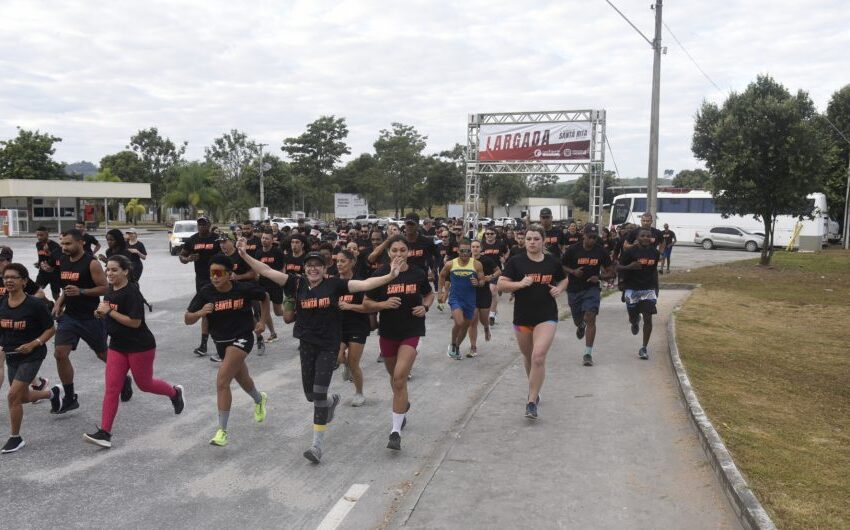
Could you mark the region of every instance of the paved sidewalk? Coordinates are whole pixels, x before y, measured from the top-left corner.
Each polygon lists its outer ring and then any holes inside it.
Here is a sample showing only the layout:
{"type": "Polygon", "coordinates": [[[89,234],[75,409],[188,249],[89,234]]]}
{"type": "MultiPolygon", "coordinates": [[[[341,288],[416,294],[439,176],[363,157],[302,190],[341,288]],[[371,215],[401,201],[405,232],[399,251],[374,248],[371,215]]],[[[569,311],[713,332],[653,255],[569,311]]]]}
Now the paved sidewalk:
{"type": "Polygon", "coordinates": [[[527,384],[519,357],[507,370],[452,446],[433,475],[420,477],[428,486],[414,490],[395,522],[412,528],[582,528],[711,529],[740,527],[700,447],[677,391],[667,352],[666,322],[671,311],[685,297],[685,291],[664,291],[661,296],[648,361],[638,360],[639,337],[630,335],[624,307],[616,295],[603,300],[593,368],[581,367],[582,342],[576,341],[572,322],[561,322],[548,362],[539,419],[535,424],[523,417],[527,384]]]}

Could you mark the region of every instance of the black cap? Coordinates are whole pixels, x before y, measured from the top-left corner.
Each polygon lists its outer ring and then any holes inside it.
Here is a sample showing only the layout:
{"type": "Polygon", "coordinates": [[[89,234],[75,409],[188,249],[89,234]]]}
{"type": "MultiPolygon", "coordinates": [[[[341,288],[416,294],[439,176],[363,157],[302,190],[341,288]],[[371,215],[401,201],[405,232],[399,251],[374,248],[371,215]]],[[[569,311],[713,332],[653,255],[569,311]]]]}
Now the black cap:
{"type": "Polygon", "coordinates": [[[583,233],[586,234],[594,235],[598,235],[598,230],[595,224],[588,224],[583,227],[583,233]]]}
{"type": "Polygon", "coordinates": [[[553,214],[552,213],[551,209],[547,207],[540,210],[540,216],[550,216],[553,214]]]}
{"type": "Polygon", "coordinates": [[[418,214],[412,212],[408,214],[407,214],[405,218],[405,224],[418,224],[420,219],[418,215],[418,214]]]}
{"type": "Polygon", "coordinates": [[[325,258],[321,253],[317,252],[309,252],[305,257],[303,261],[305,265],[311,260],[317,259],[321,261],[323,265],[327,265],[325,258]]]}
{"type": "Polygon", "coordinates": [[[0,246],[0,259],[2,259],[10,261],[13,259],[13,251],[10,247],[6,246],[0,246]]]}
{"type": "Polygon", "coordinates": [[[210,224],[210,220],[207,216],[203,215],[202,215],[197,218],[197,222],[204,222],[208,224],[210,224]]]}

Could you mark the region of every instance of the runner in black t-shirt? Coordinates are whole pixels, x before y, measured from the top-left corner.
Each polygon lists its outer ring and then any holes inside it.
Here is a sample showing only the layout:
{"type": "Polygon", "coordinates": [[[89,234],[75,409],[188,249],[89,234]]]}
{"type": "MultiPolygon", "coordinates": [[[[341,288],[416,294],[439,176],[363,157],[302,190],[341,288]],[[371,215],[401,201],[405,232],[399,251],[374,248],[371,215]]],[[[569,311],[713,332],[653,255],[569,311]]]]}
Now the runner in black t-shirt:
{"type": "MultiPolygon", "coordinates": [[[[344,294],[338,302],[341,313],[342,334],[338,362],[343,368],[343,380],[351,380],[355,387],[355,394],[350,405],[356,407],[362,406],[365,401],[363,393],[363,376],[360,363],[366,340],[372,329],[370,317],[363,304],[363,292],[344,294]]],[[[337,256],[337,275],[344,280],[369,278],[370,274],[365,271],[358,273],[356,263],[364,263],[358,261],[353,249],[347,249],[340,252],[337,256]]]]}
{"type": "MultiPolygon", "coordinates": [[[[284,255],[280,248],[275,243],[273,234],[269,231],[265,231],[261,237],[261,245],[254,257],[271,268],[279,271],[283,270],[284,264],[284,255]]],[[[274,315],[282,317],[284,313],[283,306],[284,295],[283,288],[267,278],[260,276],[259,281],[260,286],[264,288],[268,294],[274,315]]],[[[265,342],[270,343],[278,340],[273,319],[270,312],[265,323],[269,335],[265,342]]]]}
{"type": "Polygon", "coordinates": [[[47,227],[39,226],[36,232],[37,239],[36,246],[38,260],[36,264],[38,271],[36,279],[36,283],[42,288],[50,286],[51,293],[54,300],[58,299],[61,287],[59,279],[59,271],[53,265],[58,261],[61,254],[61,248],[59,244],[49,238],[47,227]]]}
{"type": "Polygon", "coordinates": [[[254,224],[250,221],[244,221],[242,225],[242,233],[241,237],[246,240],[246,251],[252,256],[256,256],[257,251],[262,247],[261,237],[260,237],[254,233],[254,224]]]}
{"type": "Polygon", "coordinates": [[[577,223],[570,223],[566,231],[564,243],[565,247],[569,247],[574,245],[580,243],[582,239],[582,233],[579,233],[577,223]]]}
{"type": "Polygon", "coordinates": [[[139,281],[142,275],[144,267],[144,262],[147,257],[147,251],[144,244],[138,240],[137,232],[135,228],[130,228],[125,231],[127,238],[127,247],[128,251],[131,255],[131,259],[133,267],[133,275],[137,282],[139,281]]]}
{"type": "Polygon", "coordinates": [[[652,331],[652,315],[657,312],[656,308],[658,283],[657,268],[661,255],[652,242],[652,233],[649,228],[640,228],[638,231],[637,244],[627,249],[621,254],[617,270],[623,274],[624,284],[624,299],[626,303],[632,334],[637,335],[639,331],[640,318],[643,317],[643,345],[639,351],[639,358],[648,359],[647,347],[652,331]]]}
{"type": "Polygon", "coordinates": [[[29,385],[36,377],[47,352],[45,344],[55,333],[53,322],[47,307],[42,300],[26,294],[23,289],[29,277],[26,267],[21,264],[14,263],[6,265],[2,275],[6,295],[0,298],[0,348],[4,353],[10,387],[8,394],[9,415],[11,426],[10,438],[0,451],[4,453],[14,452],[24,447],[25,443],[19,432],[23,418],[23,404],[49,398],[58,409],[60,392],[57,386],[50,390],[35,390],[29,385]]]}
{"type": "Polygon", "coordinates": [[[85,222],[77,222],[75,225],[75,229],[79,231],[83,238],[83,246],[84,252],[91,255],[95,255],[101,248],[101,246],[96,238],[87,232],[85,222]]]}
{"type": "MultiPolygon", "coordinates": [[[[289,253],[284,255],[284,265],[283,272],[293,275],[303,275],[303,270],[304,258],[309,247],[309,241],[307,237],[299,234],[290,237],[288,247],[290,249],[289,253]]],[[[295,302],[294,293],[284,286],[284,291],[285,295],[283,307],[284,314],[283,317],[284,322],[288,324],[295,322],[295,302]]]]}
{"type": "Polygon", "coordinates": [[[592,352],[596,334],[596,317],[599,312],[601,300],[601,281],[613,277],[612,263],[609,255],[603,246],[597,244],[598,238],[596,227],[592,225],[587,225],[580,243],[568,247],[563,257],[562,262],[568,275],[567,295],[573,321],[577,328],[576,335],[579,340],[585,338],[585,351],[583,357],[583,366],[593,366],[592,352]]]}
{"type": "Polygon", "coordinates": [[[231,275],[233,264],[227,256],[221,254],[211,257],[209,263],[209,272],[211,283],[203,287],[190,303],[184,316],[185,323],[189,326],[206,317],[209,323],[209,329],[221,360],[216,381],[219,428],[209,444],[219,446],[228,445],[227,427],[232,400],[230,385],[234,378],[243,390],[251,396],[255,403],[254,417],[256,422],[264,421],[266,414],[267,394],[256,389],[245,361],[253,346],[255,334],[261,334],[264,330],[264,321],[269,309],[268,296],[263,288],[253,282],[231,282],[231,275]],[[255,323],[252,307],[252,300],[261,301],[261,320],[255,323]]]}
{"type": "Polygon", "coordinates": [[[323,256],[314,251],[304,257],[304,275],[298,276],[274,270],[248,255],[240,241],[240,254],[253,269],[261,275],[287,287],[295,295],[296,317],[293,334],[300,342],[299,347],[303,387],[307,401],[314,403],[313,444],[304,454],[305,458],[319,464],[322,454],[324,433],[333,418],[335,409],[340,399],[339,394],[333,394],[329,399],[328,390],[333,372],[337,365],[342,335],[340,300],[346,295],[377,288],[386,284],[398,276],[403,263],[402,259],[396,259],[391,268],[383,275],[365,280],[347,280],[336,277],[326,278],[327,264],[323,256]]]}
{"type": "MultiPolygon", "coordinates": [[[[406,422],[406,414],[410,406],[407,385],[408,378],[417,354],[417,348],[420,338],[425,335],[425,317],[435,297],[425,271],[406,262],[399,274],[390,284],[369,292],[363,302],[369,311],[380,311],[379,326],[379,343],[381,355],[384,359],[393,393],[392,419],[392,427],[387,448],[401,450],[401,441],[400,432],[406,422]]],[[[405,237],[395,236],[388,240],[389,255],[391,259],[408,258],[409,243],[405,237]]],[[[387,274],[389,267],[384,267],[375,274],[387,274]]]]}
{"type": "Polygon", "coordinates": [[[182,385],[174,386],[152,376],[156,344],[153,335],[146,325],[144,315],[145,303],[137,282],[131,282],[132,270],[132,261],[122,255],[113,255],[107,260],[106,277],[110,287],[94,314],[106,322],[107,333],[110,339],[107,356],[101,423],[96,433],[83,435],[86,441],[105,448],[111,447],[112,427],[118,409],[119,397],[127,376],[127,372],[131,371],[138,387],[142,391],[169,397],[176,415],[181,413],[184,406],[182,385]]]}
{"type": "Polygon", "coordinates": [[[544,233],[544,239],[545,251],[559,259],[560,259],[565,242],[565,238],[562,230],[553,226],[553,219],[551,209],[547,208],[542,208],[540,214],[540,223],[544,233]]]}
{"type": "Polygon", "coordinates": [[[663,242],[663,250],[661,253],[661,259],[659,267],[659,273],[663,274],[665,261],[668,275],[670,271],[670,259],[673,247],[677,242],[677,240],[675,232],[669,229],[669,225],[665,222],[663,226],[664,230],[661,233],[661,239],[663,242]]]}
{"type": "Polygon", "coordinates": [[[473,240],[471,244],[472,257],[480,262],[482,265],[484,276],[484,285],[479,286],[476,290],[476,308],[472,324],[469,329],[470,349],[468,356],[473,357],[477,355],[477,331],[479,322],[482,325],[486,341],[490,341],[491,335],[489,315],[493,296],[491,289],[492,281],[497,280],[501,272],[501,267],[499,263],[488,256],[481,256],[481,241],[473,240]]]}
{"type": "Polygon", "coordinates": [[[545,360],[556,331],[558,319],[557,299],[566,287],[567,281],[563,268],[558,258],[544,251],[545,231],[540,227],[532,227],[527,230],[525,239],[526,253],[515,256],[508,261],[498,283],[499,291],[515,293],[514,315],[513,321],[517,342],[522,354],[529,383],[528,400],[526,407],[525,416],[530,419],[537,419],[539,395],[545,376],[545,360]]]}
{"type": "MultiPolygon", "coordinates": [[[[501,266],[508,252],[508,248],[504,241],[498,239],[494,227],[487,227],[484,232],[484,237],[481,247],[481,255],[489,257],[495,261],[501,266]]],[[[497,277],[491,279],[489,288],[491,292],[491,303],[489,321],[490,325],[495,325],[497,321],[499,294],[496,287],[497,277]]]]}
{"type": "Polygon", "coordinates": [[[424,270],[431,282],[436,276],[435,270],[433,270],[436,258],[436,249],[433,239],[420,234],[418,223],[418,215],[414,214],[409,214],[405,221],[405,229],[404,233],[409,247],[407,262],[424,270]]]}
{"type": "MultiPolygon", "coordinates": [[[[219,236],[218,241],[223,254],[229,258],[232,263],[231,282],[247,282],[256,283],[257,275],[250,267],[240,256],[236,249],[235,242],[232,235],[226,232],[222,232],[219,236]]],[[[262,334],[257,334],[255,340],[255,345],[257,350],[257,354],[261,356],[265,354],[266,348],[262,334]]],[[[255,300],[252,303],[255,321],[260,319],[260,301],[255,300]]],[[[216,355],[209,358],[214,362],[220,362],[220,360],[216,355]]],[[[253,256],[257,251],[254,251],[249,253],[253,256]]],[[[269,313],[268,319],[271,318],[269,313]]]]}
{"type": "MultiPolygon", "coordinates": [[[[184,243],[179,258],[182,264],[194,263],[196,292],[200,292],[201,288],[210,283],[210,270],[209,265],[211,257],[220,252],[220,247],[218,241],[218,236],[212,233],[210,221],[206,216],[202,216],[197,219],[198,232],[189,237],[184,243]]],[[[209,335],[209,328],[205,317],[201,324],[201,343],[193,352],[199,356],[205,356],[208,352],[207,347],[209,335]]]]}

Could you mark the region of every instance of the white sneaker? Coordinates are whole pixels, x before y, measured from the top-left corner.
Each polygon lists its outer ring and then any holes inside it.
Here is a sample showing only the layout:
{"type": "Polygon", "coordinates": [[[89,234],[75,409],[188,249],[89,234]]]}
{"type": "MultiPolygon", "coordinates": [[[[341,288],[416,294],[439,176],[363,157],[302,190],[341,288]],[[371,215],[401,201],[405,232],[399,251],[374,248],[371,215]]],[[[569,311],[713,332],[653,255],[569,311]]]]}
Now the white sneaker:
{"type": "Polygon", "coordinates": [[[356,393],[352,399],[351,404],[352,407],[358,407],[362,406],[365,402],[365,398],[364,394],[356,393]]]}

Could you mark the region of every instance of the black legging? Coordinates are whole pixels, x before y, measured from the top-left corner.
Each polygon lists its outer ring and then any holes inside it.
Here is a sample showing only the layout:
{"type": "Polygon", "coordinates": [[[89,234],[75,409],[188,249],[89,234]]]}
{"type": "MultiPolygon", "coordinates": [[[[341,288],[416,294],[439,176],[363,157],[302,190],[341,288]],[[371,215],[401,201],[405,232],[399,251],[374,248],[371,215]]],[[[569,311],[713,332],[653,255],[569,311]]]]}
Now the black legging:
{"type": "Polygon", "coordinates": [[[314,403],[314,425],[326,425],[329,411],[332,401],[328,399],[328,390],[333,372],[337,365],[338,350],[324,348],[320,346],[302,341],[299,348],[301,364],[302,380],[305,395],[307,400],[314,403]]]}

